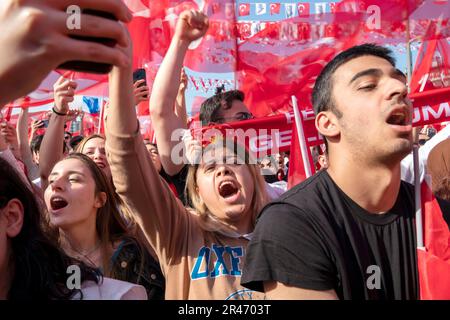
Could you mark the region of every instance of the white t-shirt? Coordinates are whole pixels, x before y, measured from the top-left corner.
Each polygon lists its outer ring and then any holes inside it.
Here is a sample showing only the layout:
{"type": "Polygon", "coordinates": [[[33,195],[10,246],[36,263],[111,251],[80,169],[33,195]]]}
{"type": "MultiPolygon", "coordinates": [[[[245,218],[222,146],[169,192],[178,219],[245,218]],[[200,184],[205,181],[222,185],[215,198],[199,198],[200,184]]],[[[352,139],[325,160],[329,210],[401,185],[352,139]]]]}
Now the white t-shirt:
{"type": "MultiPolygon", "coordinates": [[[[81,287],[81,291],[83,295],[83,300],[147,300],[147,294],[145,289],[143,286],[134,284],[129,282],[122,281],[105,277],[103,277],[103,281],[98,284],[92,281],[86,281],[82,283],[81,287]]],[[[73,300],[76,300],[80,298],[79,293],[73,297],[73,300]]]]}

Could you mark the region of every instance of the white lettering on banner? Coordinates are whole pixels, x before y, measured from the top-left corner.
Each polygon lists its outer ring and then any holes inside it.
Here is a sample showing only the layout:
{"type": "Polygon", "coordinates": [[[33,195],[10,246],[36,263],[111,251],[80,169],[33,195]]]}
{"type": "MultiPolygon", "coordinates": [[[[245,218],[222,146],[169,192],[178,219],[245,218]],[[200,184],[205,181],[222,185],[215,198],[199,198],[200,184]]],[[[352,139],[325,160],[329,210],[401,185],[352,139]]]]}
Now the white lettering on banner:
{"type": "Polygon", "coordinates": [[[251,152],[259,153],[258,154],[260,157],[260,153],[270,151],[271,155],[272,154],[278,153],[282,148],[290,146],[291,142],[292,134],[292,129],[281,131],[277,130],[271,130],[271,135],[266,134],[262,134],[251,138],[249,142],[249,145],[251,152]]]}
{"type": "Polygon", "coordinates": [[[313,110],[311,109],[307,110],[303,110],[302,113],[304,122],[305,121],[314,120],[315,118],[315,114],[313,110]]]}
{"type": "Polygon", "coordinates": [[[413,115],[413,124],[417,124],[419,125],[423,122],[427,122],[431,120],[440,120],[434,122],[444,121],[445,119],[450,117],[450,106],[448,102],[439,104],[437,110],[430,106],[426,106],[414,108],[413,115]]]}
{"type": "Polygon", "coordinates": [[[285,113],[287,124],[291,124],[293,119],[293,114],[288,112],[285,113]]]}
{"type": "Polygon", "coordinates": [[[292,134],[292,130],[284,130],[286,131],[282,131],[277,134],[278,147],[281,147],[290,146],[291,142],[292,134]]]}

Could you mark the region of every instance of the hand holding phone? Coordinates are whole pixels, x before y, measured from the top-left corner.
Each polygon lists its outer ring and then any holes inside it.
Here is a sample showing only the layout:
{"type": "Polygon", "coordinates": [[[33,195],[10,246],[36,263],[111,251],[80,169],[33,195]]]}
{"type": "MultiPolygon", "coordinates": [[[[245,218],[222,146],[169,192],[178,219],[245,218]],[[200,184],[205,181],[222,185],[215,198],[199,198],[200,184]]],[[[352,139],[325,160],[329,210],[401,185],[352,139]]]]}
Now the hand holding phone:
{"type": "Polygon", "coordinates": [[[149,90],[147,86],[146,77],[146,73],[145,69],[141,68],[134,71],[133,73],[134,93],[136,106],[139,102],[144,101],[149,99],[149,90]]]}
{"type": "MultiPolygon", "coordinates": [[[[100,74],[105,74],[109,73],[112,69],[112,64],[99,63],[87,61],[69,61],[59,66],[58,69],[64,69],[76,71],[81,72],[86,72],[100,74]]],[[[72,35],[71,38],[78,40],[85,41],[96,42],[112,48],[116,46],[117,42],[113,39],[100,37],[91,37],[72,35]]],[[[112,14],[108,12],[101,11],[88,9],[83,9],[81,14],[87,15],[91,15],[109,19],[115,21],[119,20],[112,14]]]]}

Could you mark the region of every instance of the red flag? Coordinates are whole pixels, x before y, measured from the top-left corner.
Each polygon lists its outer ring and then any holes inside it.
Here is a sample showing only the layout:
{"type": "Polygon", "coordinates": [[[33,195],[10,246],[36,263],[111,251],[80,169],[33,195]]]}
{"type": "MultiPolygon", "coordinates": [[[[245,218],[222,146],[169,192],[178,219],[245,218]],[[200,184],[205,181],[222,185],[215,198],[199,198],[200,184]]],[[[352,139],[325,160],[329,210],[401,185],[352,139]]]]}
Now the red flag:
{"type": "Polygon", "coordinates": [[[239,16],[246,16],[250,15],[250,4],[248,3],[244,3],[239,5],[239,16]]]}
{"type": "Polygon", "coordinates": [[[220,11],[220,4],[218,3],[213,3],[212,6],[212,13],[215,14],[219,13],[220,11]]]}
{"type": "Polygon", "coordinates": [[[300,147],[298,139],[298,135],[296,133],[296,127],[294,122],[292,126],[293,135],[292,135],[290,151],[289,158],[288,181],[288,189],[290,189],[294,186],[306,179],[306,175],[302,155],[300,151],[300,147]]]}
{"type": "Polygon", "coordinates": [[[271,3],[270,6],[270,14],[272,15],[279,14],[280,12],[281,4],[279,3],[271,3]]]}
{"type": "Polygon", "coordinates": [[[423,228],[424,243],[425,249],[417,248],[420,291],[420,299],[425,300],[450,299],[450,234],[448,226],[444,219],[438,203],[431,193],[431,189],[424,181],[421,186],[422,204],[423,228]]]}
{"type": "Polygon", "coordinates": [[[241,40],[243,40],[250,37],[251,35],[251,22],[242,22],[238,23],[239,36],[241,40]]]}
{"type": "Polygon", "coordinates": [[[299,18],[300,17],[309,17],[310,13],[310,3],[300,3],[297,5],[298,11],[299,18]]]}
{"type": "Polygon", "coordinates": [[[337,3],[335,2],[331,2],[330,4],[329,2],[330,8],[331,13],[336,13],[338,8],[337,3]]]}
{"type": "MultiPolygon", "coordinates": [[[[296,124],[295,121],[292,125],[292,136],[291,140],[289,161],[288,180],[288,189],[292,189],[291,188],[305,180],[307,176],[305,169],[305,162],[306,160],[310,168],[312,174],[316,173],[315,172],[315,168],[310,150],[310,145],[305,139],[305,143],[307,146],[307,158],[309,159],[304,159],[301,151],[299,137],[298,137],[296,124]]],[[[304,133],[306,140],[308,135],[305,129],[305,122],[301,116],[304,129],[304,133]]]]}

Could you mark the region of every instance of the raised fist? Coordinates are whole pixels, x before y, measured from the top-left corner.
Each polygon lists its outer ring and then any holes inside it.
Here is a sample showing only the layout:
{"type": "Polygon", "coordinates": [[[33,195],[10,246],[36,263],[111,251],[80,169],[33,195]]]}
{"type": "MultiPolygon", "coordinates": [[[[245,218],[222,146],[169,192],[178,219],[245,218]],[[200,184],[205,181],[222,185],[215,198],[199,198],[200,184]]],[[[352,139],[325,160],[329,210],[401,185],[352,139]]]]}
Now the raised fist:
{"type": "Polygon", "coordinates": [[[205,35],[208,29],[209,24],[207,16],[201,12],[192,10],[186,10],[181,13],[177,22],[175,33],[175,37],[177,37],[181,40],[184,40],[190,42],[194,41],[200,38],[205,35]]]}

